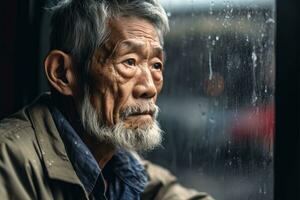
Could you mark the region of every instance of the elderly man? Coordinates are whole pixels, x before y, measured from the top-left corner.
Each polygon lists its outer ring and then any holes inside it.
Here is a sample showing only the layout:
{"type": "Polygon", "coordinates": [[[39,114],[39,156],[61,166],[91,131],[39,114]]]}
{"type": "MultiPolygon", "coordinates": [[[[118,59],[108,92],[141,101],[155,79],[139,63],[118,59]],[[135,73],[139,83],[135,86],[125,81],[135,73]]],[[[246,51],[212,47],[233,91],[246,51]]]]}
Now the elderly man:
{"type": "Polygon", "coordinates": [[[164,65],[163,36],[168,30],[168,20],[165,12],[156,0],[68,0],[59,3],[51,9],[53,13],[51,24],[50,50],[44,62],[45,72],[51,88],[51,94],[44,94],[33,103],[14,115],[3,120],[0,125],[0,183],[0,199],[56,199],[127,199],[212,199],[206,195],[180,186],[169,172],[162,168],[140,158],[135,152],[150,150],[161,143],[161,131],[156,120],[158,109],[155,103],[163,84],[163,77],[162,73],[164,65]]]}

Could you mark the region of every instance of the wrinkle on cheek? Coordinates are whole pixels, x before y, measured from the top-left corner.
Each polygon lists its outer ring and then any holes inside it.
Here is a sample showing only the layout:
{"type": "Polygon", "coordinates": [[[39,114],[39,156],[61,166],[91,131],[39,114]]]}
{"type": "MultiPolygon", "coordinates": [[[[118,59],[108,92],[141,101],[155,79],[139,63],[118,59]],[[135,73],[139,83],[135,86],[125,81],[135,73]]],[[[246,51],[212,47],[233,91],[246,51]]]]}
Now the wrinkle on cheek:
{"type": "Polygon", "coordinates": [[[101,105],[101,99],[99,93],[97,94],[93,94],[95,93],[91,94],[90,99],[90,101],[92,105],[96,110],[98,113],[101,111],[99,110],[101,105]]]}
{"type": "Polygon", "coordinates": [[[121,109],[125,107],[125,105],[130,97],[131,93],[129,92],[130,88],[132,88],[131,82],[116,82],[116,86],[118,90],[117,94],[115,97],[115,104],[114,117],[114,121],[117,123],[120,119],[120,115],[121,109]]]}
{"type": "Polygon", "coordinates": [[[103,72],[103,76],[107,78],[104,79],[106,80],[102,82],[102,86],[103,90],[102,95],[104,99],[103,98],[103,103],[104,117],[105,120],[108,125],[112,125],[116,123],[116,111],[115,113],[117,103],[118,101],[118,89],[119,91],[118,83],[116,79],[115,71],[111,68],[106,71],[103,72]]]}
{"type": "Polygon", "coordinates": [[[126,103],[130,101],[129,100],[131,96],[131,88],[133,88],[133,83],[127,83],[129,84],[125,84],[119,85],[120,90],[119,91],[119,96],[123,98],[120,98],[120,100],[119,109],[124,108],[126,103]]]}
{"type": "Polygon", "coordinates": [[[103,94],[104,101],[103,102],[103,106],[102,106],[104,111],[103,114],[104,115],[106,116],[104,117],[106,120],[107,125],[111,126],[112,125],[115,123],[114,118],[113,111],[114,105],[115,103],[113,94],[107,90],[108,91],[103,94]]]}
{"type": "MultiPolygon", "coordinates": [[[[128,88],[132,88],[132,77],[126,77],[121,75],[118,71],[119,70],[114,70],[114,74],[113,74],[115,79],[114,82],[115,99],[114,118],[113,116],[115,124],[116,123],[119,121],[120,117],[120,112],[122,108],[123,108],[130,97],[131,93],[127,91],[130,89],[128,88]]],[[[116,68],[115,64],[114,67],[116,68]]]]}
{"type": "Polygon", "coordinates": [[[118,86],[114,70],[112,67],[106,66],[102,67],[99,63],[98,65],[94,65],[91,71],[90,76],[89,82],[91,95],[91,102],[94,107],[98,113],[102,115],[103,122],[108,125],[112,125],[115,123],[114,114],[114,108],[116,103],[118,99],[118,86]]]}

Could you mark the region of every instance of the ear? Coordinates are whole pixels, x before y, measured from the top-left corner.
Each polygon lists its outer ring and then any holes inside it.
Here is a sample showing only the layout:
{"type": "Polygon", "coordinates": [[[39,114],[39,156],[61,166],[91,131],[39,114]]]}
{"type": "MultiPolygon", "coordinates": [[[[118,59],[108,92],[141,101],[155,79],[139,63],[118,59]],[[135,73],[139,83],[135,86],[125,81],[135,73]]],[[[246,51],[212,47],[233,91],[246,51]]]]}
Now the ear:
{"type": "Polygon", "coordinates": [[[45,71],[47,78],[49,82],[57,91],[66,96],[74,96],[76,81],[75,75],[72,63],[72,60],[70,56],[62,51],[58,50],[52,50],[47,56],[44,63],[45,71]]]}

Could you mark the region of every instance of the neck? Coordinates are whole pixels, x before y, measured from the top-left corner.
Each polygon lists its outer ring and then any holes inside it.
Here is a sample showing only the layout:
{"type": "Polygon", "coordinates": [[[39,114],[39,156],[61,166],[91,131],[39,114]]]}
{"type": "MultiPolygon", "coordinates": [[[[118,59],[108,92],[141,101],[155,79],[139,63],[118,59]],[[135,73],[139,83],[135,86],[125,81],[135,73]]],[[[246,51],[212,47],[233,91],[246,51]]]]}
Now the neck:
{"type": "Polygon", "coordinates": [[[100,143],[95,140],[95,139],[90,137],[86,137],[84,140],[85,144],[88,146],[97,162],[100,168],[103,169],[108,162],[109,161],[110,161],[112,157],[115,153],[116,151],[115,147],[111,144],[103,143],[105,142],[100,143]]]}
{"type": "Polygon", "coordinates": [[[77,113],[74,108],[75,108],[75,104],[72,98],[70,97],[66,97],[68,98],[63,98],[59,101],[59,105],[56,105],[66,118],[74,129],[79,135],[83,141],[87,146],[93,155],[98,164],[101,170],[102,169],[103,169],[115,153],[116,149],[115,148],[112,144],[110,144],[103,142],[99,142],[96,140],[91,136],[87,134],[85,134],[80,122],[79,117],[77,113]]]}

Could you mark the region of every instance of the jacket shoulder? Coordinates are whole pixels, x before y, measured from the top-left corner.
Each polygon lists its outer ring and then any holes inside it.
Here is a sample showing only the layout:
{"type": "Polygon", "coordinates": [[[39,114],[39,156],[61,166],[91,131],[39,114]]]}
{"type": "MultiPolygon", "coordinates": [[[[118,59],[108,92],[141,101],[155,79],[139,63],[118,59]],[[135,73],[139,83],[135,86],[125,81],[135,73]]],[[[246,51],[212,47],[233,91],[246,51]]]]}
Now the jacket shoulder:
{"type": "Polygon", "coordinates": [[[0,123],[0,144],[7,142],[8,140],[13,141],[17,139],[18,139],[26,134],[27,136],[32,135],[33,136],[34,131],[32,127],[31,123],[26,113],[26,109],[24,107],[23,109],[16,113],[8,117],[1,120],[0,123]]]}
{"type": "Polygon", "coordinates": [[[35,138],[34,130],[28,117],[26,114],[26,109],[22,109],[22,110],[0,121],[0,186],[0,199],[35,199],[37,196],[37,192],[34,188],[35,183],[41,181],[42,176],[38,176],[44,172],[42,172],[42,166],[40,162],[41,153],[38,150],[38,145],[35,138]]]}
{"type": "Polygon", "coordinates": [[[35,131],[27,114],[26,113],[26,108],[23,109],[16,113],[0,121],[0,160],[7,158],[13,159],[19,161],[18,164],[23,163],[33,158],[36,159],[41,157],[41,153],[39,149],[38,144],[35,133],[35,131]]]}
{"type": "Polygon", "coordinates": [[[214,199],[205,193],[197,191],[193,189],[187,188],[178,183],[177,178],[169,171],[161,166],[157,165],[143,159],[144,166],[147,172],[149,178],[149,182],[143,194],[142,199],[145,200],[149,199],[160,200],[212,200],[214,199]]]}

